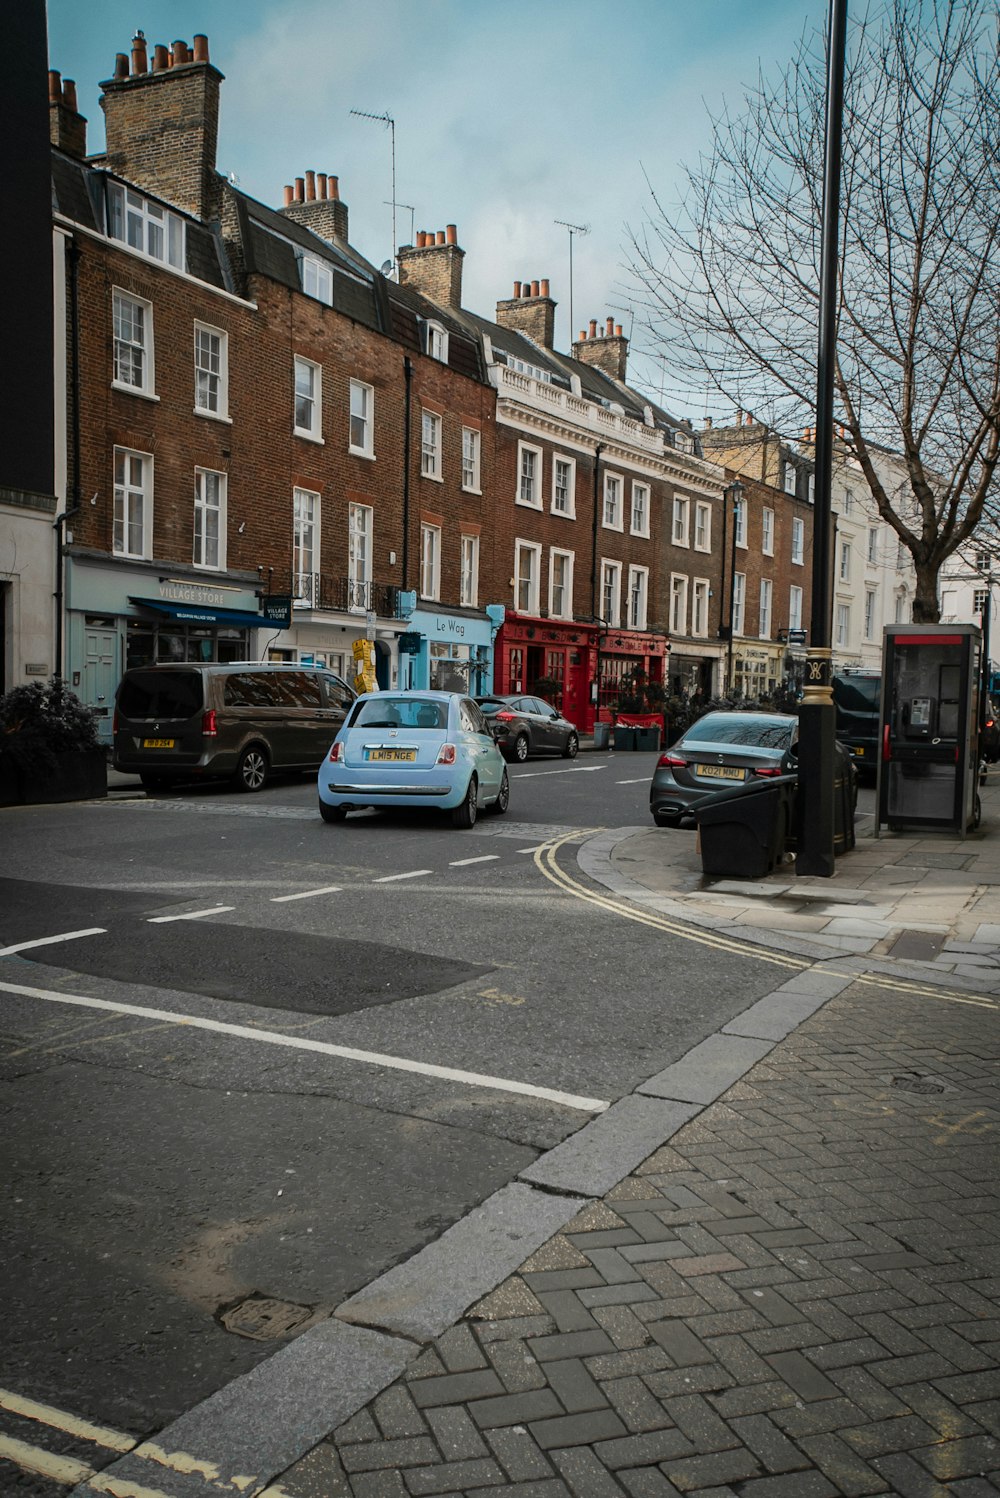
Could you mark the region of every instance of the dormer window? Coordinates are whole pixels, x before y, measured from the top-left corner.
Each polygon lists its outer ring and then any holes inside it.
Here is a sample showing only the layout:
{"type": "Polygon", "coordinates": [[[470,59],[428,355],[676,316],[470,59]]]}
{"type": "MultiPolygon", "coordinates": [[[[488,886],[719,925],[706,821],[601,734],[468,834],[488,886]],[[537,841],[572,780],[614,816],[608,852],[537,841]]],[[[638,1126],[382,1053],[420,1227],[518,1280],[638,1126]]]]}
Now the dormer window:
{"type": "Polygon", "coordinates": [[[311,256],[302,255],[299,260],[302,289],[305,294],[329,306],[333,305],[332,269],[323,262],[311,256]]]}
{"type": "Polygon", "coordinates": [[[185,249],[184,222],[180,217],[121,184],[109,182],[107,203],[108,229],[109,236],[141,254],[180,270],[185,270],[185,249]]]}
{"type": "Polygon", "coordinates": [[[797,474],[795,465],[787,460],[784,465],[784,491],[791,495],[795,495],[797,491],[797,474]]]}
{"type": "Polygon", "coordinates": [[[694,449],[694,442],[691,435],[680,430],[676,430],[674,434],[674,444],[677,450],[689,455],[693,453],[694,449]]]}
{"type": "Polygon", "coordinates": [[[448,363],[448,334],[441,324],[433,321],[427,321],[422,324],[424,352],[429,356],[443,363],[448,363]]]}

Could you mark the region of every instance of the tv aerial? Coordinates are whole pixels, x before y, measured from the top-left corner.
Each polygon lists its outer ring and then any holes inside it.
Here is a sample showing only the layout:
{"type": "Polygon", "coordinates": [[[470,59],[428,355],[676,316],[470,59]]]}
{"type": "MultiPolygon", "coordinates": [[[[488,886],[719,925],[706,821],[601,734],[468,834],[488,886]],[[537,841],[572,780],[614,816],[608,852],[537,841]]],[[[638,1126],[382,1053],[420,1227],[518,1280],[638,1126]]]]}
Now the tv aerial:
{"type": "Polygon", "coordinates": [[[587,235],[590,231],[590,224],[576,224],[565,221],[555,220],[556,225],[567,228],[569,236],[569,302],[570,342],[572,346],[573,332],[575,325],[573,317],[573,240],[574,234],[587,235]]]}

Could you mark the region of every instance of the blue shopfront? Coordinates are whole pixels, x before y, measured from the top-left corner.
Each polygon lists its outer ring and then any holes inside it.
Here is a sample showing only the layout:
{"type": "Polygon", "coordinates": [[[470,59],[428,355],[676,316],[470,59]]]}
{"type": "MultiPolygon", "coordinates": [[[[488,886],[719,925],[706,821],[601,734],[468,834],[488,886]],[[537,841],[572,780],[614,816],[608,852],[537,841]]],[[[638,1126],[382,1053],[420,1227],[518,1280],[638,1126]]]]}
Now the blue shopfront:
{"type": "Polygon", "coordinates": [[[399,680],[402,687],[462,692],[475,696],[491,691],[493,686],[493,643],[504,618],[504,605],[489,605],[483,610],[435,610],[423,607],[414,609],[399,640],[399,680]]]}

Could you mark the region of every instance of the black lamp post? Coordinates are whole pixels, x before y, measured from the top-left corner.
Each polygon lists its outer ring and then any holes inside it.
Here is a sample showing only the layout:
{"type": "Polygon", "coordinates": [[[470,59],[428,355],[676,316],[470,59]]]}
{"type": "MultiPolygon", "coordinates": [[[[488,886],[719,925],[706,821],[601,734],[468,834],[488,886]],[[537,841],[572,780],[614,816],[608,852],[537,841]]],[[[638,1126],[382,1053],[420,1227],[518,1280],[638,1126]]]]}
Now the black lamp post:
{"type": "Polygon", "coordinates": [[[831,603],[831,497],[834,375],[836,352],[840,190],[847,17],[847,0],[830,0],[829,18],[824,181],[823,186],[815,454],[815,487],[811,623],[804,692],[799,711],[799,803],[800,833],[796,867],[797,874],[830,877],[834,874],[834,834],[835,712],[832,694],[831,603]]]}
{"type": "Polygon", "coordinates": [[[735,616],[735,596],[736,548],[740,514],[745,492],[744,485],[737,479],[724,490],[725,497],[732,502],[733,529],[730,559],[728,633],[726,685],[727,695],[732,693],[733,665],[733,647],[735,616]]]}

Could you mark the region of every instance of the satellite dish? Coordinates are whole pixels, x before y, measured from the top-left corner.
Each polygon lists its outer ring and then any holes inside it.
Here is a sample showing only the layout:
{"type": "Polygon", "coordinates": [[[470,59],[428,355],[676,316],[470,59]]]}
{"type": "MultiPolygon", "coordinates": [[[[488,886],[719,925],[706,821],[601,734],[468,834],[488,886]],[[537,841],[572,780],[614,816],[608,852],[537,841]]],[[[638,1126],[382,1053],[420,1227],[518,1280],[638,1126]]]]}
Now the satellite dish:
{"type": "Polygon", "coordinates": [[[382,264],[380,269],[383,276],[390,279],[394,278],[395,266],[393,260],[387,259],[382,264]]]}

